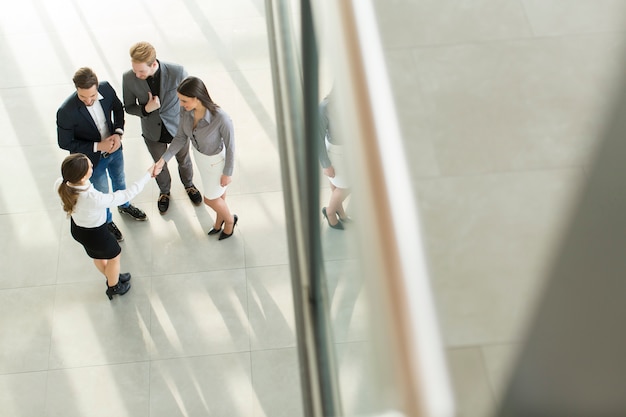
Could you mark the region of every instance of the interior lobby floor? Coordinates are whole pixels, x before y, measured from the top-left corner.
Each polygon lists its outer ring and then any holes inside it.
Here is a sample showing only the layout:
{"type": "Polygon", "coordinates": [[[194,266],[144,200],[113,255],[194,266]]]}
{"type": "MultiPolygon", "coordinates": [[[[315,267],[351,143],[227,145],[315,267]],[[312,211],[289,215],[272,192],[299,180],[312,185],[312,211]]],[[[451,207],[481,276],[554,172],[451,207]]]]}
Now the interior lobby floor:
{"type": "MultiPolygon", "coordinates": [[[[49,417],[124,416],[292,416],[302,415],[279,159],[276,142],[273,94],[263,1],[113,1],[105,3],[27,0],[13,4],[11,11],[0,16],[0,123],[3,128],[1,140],[0,261],[0,415],[49,417]],[[165,216],[157,211],[158,188],[153,180],[132,203],[146,212],[149,221],[137,222],[114,211],[114,220],[124,235],[121,270],[132,272],[132,288],[125,296],[107,300],[105,282],[83,250],[69,235],[69,224],[52,187],[66,153],[56,146],[56,109],[74,90],[72,76],[79,67],[90,66],[101,80],[108,80],[122,98],[121,74],[130,69],[129,47],[142,39],[153,43],[161,60],[178,63],[205,81],[212,98],[233,118],[237,147],[236,167],[228,195],[229,208],[240,217],[233,237],[223,241],[206,234],[214,222],[210,208],[192,206],[178,177],[175,159],[170,164],[173,200],[165,216]]],[[[127,114],[123,144],[127,185],[139,177],[153,163],[140,135],[139,118],[127,114]]]]}
{"type": "Polygon", "coordinates": [[[592,171],[595,152],[601,144],[610,111],[624,80],[626,3],[622,1],[566,0],[488,0],[477,2],[447,2],[424,0],[375,1],[412,177],[413,189],[419,206],[430,271],[459,417],[486,417],[497,406],[544,283],[584,181],[592,171]]]}
{"type": "MultiPolygon", "coordinates": [[[[191,416],[294,417],[302,415],[283,199],[276,135],[273,94],[263,0],[198,1],[194,0],[92,2],[27,0],[13,3],[11,12],[0,15],[0,156],[0,231],[0,415],[15,417],[152,417],[191,416]],[[153,180],[132,203],[146,212],[150,220],[140,223],[114,212],[114,220],[124,235],[121,270],[133,273],[131,292],[108,301],[104,280],[69,233],[69,224],[52,187],[65,154],[56,144],[55,110],[74,89],[71,78],[77,68],[89,65],[121,95],[121,74],[131,68],[127,49],[140,39],[153,43],[161,60],[179,63],[206,83],[212,97],[233,119],[237,144],[236,166],[227,202],[240,219],[233,238],[220,242],[206,234],[214,221],[210,209],[192,205],[178,179],[175,161],[171,162],[173,200],[167,214],[159,215],[156,205],[158,190],[153,180]]],[[[626,3],[615,1],[579,0],[487,0],[472,3],[423,0],[376,0],[375,4],[421,219],[432,281],[459,417],[487,417],[495,407],[562,230],[567,226],[567,214],[589,169],[621,67],[625,35],[626,3]]],[[[362,294],[357,283],[332,281],[335,334],[339,355],[358,375],[358,362],[349,362],[359,351],[362,294]]],[[[151,163],[135,116],[126,115],[124,149],[127,183],[139,177],[151,163]]],[[[344,397],[347,415],[363,412],[358,388],[344,397]]],[[[346,264],[330,258],[327,267],[341,277],[346,264]]]]}

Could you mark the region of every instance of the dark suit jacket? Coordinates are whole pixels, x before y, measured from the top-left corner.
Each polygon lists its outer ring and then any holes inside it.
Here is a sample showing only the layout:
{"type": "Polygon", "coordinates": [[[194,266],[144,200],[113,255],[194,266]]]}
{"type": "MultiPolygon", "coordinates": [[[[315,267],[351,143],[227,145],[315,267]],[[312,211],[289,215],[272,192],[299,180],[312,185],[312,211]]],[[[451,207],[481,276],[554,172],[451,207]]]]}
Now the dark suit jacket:
{"type": "MultiPolygon", "coordinates": [[[[82,153],[88,156],[95,167],[100,159],[100,152],[93,152],[94,142],[101,142],[101,137],[96,125],[86,106],[78,97],[76,91],[63,102],[57,112],[57,130],[59,147],[73,153],[82,153]]],[[[113,134],[118,128],[123,130],[125,121],[123,106],[112,86],[108,82],[104,81],[98,85],[98,92],[104,97],[100,100],[109,130],[113,134]]]]}

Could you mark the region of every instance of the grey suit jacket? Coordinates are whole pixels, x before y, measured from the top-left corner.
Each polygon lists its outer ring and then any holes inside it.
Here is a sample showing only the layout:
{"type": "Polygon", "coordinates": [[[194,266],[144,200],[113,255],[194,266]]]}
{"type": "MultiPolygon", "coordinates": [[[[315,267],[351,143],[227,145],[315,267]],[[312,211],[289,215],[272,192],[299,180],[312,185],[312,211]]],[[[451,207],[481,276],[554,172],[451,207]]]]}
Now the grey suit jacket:
{"type": "Polygon", "coordinates": [[[173,137],[178,130],[180,106],[176,89],[182,80],[187,76],[187,72],[181,65],[165,62],[159,60],[160,70],[160,109],[144,115],[143,109],[149,98],[150,89],[146,80],[138,79],[131,69],[123,74],[123,102],[127,113],[141,117],[142,135],[147,139],[153,141],[159,141],[162,122],[173,137]]]}

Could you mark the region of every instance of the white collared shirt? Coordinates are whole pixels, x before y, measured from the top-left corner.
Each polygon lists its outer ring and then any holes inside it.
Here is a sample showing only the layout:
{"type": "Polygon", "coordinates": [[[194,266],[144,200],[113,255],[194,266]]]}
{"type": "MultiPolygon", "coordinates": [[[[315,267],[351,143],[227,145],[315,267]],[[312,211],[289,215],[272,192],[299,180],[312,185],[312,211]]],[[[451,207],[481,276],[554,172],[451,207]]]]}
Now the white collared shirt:
{"type": "Polygon", "coordinates": [[[109,129],[106,122],[106,117],[104,113],[103,108],[100,102],[104,97],[98,92],[98,98],[92,106],[86,106],[86,107],[95,123],[101,136],[101,139],[104,139],[110,136],[109,129]]]}
{"type": "MultiPolygon", "coordinates": [[[[103,193],[95,189],[91,182],[82,186],[71,186],[80,191],[77,202],[71,215],[76,225],[86,228],[94,228],[100,226],[106,222],[106,208],[118,206],[132,199],[141,192],[152,176],[150,172],[146,172],[142,177],[125,190],[119,190],[112,193],[103,193]]],[[[57,190],[63,181],[63,178],[58,178],[55,183],[54,189],[57,190]]]]}

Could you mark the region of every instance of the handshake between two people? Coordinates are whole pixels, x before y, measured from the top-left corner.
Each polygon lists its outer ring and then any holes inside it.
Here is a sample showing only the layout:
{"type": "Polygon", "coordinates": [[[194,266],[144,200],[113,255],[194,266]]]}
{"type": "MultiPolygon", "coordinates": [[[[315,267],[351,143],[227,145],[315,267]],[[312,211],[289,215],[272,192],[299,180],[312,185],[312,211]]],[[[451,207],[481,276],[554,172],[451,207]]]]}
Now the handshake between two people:
{"type": "Polygon", "coordinates": [[[163,158],[161,158],[155,163],[149,167],[147,171],[151,173],[151,177],[154,178],[161,173],[165,164],[165,162],[163,158]]]}

